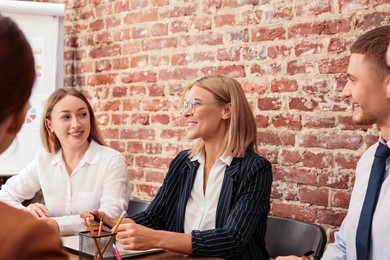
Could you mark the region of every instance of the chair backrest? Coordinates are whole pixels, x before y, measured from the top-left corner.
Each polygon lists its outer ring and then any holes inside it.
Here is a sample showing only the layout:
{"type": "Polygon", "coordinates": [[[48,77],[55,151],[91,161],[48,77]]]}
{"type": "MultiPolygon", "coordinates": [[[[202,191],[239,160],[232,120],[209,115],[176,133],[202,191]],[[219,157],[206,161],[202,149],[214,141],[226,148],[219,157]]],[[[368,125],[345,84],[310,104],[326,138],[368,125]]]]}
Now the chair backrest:
{"type": "Polygon", "coordinates": [[[279,256],[295,255],[299,256],[306,255],[313,255],[314,259],[319,259],[322,257],[327,240],[325,232],[319,225],[313,224],[291,219],[272,216],[268,216],[267,229],[265,239],[267,251],[272,258],[279,256]]]}
{"type": "Polygon", "coordinates": [[[149,201],[135,200],[129,200],[127,212],[128,216],[131,216],[136,214],[146,209],[150,203],[149,201]]]}

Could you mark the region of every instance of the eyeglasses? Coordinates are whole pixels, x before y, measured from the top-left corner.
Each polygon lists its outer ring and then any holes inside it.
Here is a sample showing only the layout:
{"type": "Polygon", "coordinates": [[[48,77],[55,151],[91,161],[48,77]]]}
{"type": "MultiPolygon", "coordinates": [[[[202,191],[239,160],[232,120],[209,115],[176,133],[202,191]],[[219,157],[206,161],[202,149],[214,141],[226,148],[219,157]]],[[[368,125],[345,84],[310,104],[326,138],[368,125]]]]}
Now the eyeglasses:
{"type": "Polygon", "coordinates": [[[219,103],[221,101],[214,100],[216,101],[201,101],[193,98],[189,100],[184,100],[182,106],[184,111],[187,111],[188,107],[189,108],[192,114],[196,112],[196,108],[202,105],[215,103],[219,103]]]}

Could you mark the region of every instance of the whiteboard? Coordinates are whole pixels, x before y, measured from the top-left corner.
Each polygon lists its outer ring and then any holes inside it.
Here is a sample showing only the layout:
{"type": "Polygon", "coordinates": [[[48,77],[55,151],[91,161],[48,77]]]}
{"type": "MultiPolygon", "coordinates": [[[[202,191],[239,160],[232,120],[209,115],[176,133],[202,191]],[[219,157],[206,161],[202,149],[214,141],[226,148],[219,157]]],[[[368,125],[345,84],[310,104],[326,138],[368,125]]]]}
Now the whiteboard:
{"type": "Polygon", "coordinates": [[[18,25],[25,34],[33,50],[37,75],[30,101],[31,105],[27,113],[26,118],[21,130],[11,145],[5,152],[0,155],[0,176],[8,176],[16,174],[35,158],[36,153],[43,148],[40,136],[40,126],[45,99],[56,89],[63,86],[63,40],[64,14],[65,6],[60,4],[20,1],[0,1],[0,11],[3,16],[11,17],[18,25]]]}

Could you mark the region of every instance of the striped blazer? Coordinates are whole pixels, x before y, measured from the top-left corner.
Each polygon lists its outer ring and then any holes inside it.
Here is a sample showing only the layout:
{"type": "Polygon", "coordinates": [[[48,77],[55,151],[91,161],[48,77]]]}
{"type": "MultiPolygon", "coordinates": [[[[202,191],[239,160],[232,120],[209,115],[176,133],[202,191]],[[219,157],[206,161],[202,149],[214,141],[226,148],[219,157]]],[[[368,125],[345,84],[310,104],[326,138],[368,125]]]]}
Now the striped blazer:
{"type": "MultiPolygon", "coordinates": [[[[234,158],[230,166],[226,168],[216,214],[216,229],[202,231],[192,230],[192,256],[212,256],[230,259],[238,259],[253,260],[269,259],[264,240],[266,229],[267,218],[270,208],[270,196],[272,180],[271,162],[248,150],[244,158],[234,158]]],[[[197,161],[190,161],[187,151],[181,151],[171,163],[166,177],[156,196],[146,210],[132,217],[135,222],[151,228],[184,233],[184,218],[187,203],[199,165],[197,161]]]]}

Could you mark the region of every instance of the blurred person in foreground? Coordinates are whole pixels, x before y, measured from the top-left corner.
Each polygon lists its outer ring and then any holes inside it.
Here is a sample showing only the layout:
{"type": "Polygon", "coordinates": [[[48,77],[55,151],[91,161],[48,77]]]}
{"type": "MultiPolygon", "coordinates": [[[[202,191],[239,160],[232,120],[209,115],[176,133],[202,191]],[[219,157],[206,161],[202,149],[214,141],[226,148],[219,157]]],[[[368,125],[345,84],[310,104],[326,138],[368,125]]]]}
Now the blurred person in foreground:
{"type": "MultiPolygon", "coordinates": [[[[22,32],[15,23],[10,18],[4,17],[0,14],[0,154],[6,150],[12,142],[24,122],[25,116],[29,106],[29,100],[35,77],[35,69],[33,56],[31,48],[22,32]]],[[[0,202],[0,221],[1,225],[0,238],[0,260],[19,260],[42,259],[52,260],[57,259],[68,259],[68,258],[62,246],[58,231],[49,226],[47,223],[37,220],[28,213],[20,211],[0,202]]]]}

